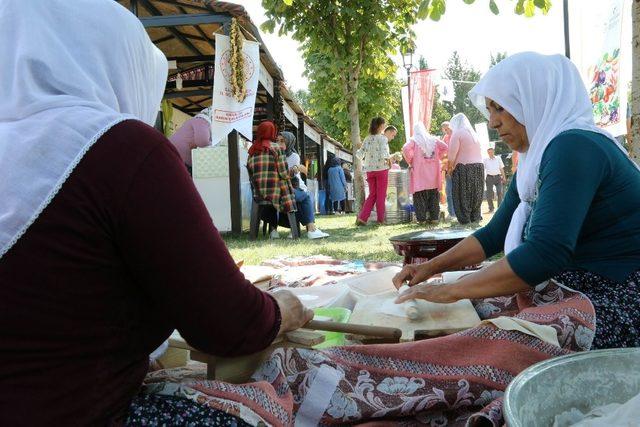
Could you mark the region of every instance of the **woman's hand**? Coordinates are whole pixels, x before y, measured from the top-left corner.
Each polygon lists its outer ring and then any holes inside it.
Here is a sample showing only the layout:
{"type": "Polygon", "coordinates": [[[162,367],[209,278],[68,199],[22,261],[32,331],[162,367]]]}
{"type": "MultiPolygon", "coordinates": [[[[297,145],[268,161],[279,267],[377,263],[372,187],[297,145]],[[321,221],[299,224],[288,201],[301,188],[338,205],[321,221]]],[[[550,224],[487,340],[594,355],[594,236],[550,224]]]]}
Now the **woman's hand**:
{"type": "Polygon", "coordinates": [[[435,274],[432,270],[429,262],[421,264],[405,265],[399,273],[395,275],[392,281],[395,287],[398,289],[407,281],[409,286],[413,286],[425,281],[435,274]]]}
{"type": "Polygon", "coordinates": [[[411,300],[420,299],[436,303],[452,303],[460,300],[452,292],[453,288],[451,285],[431,284],[424,283],[412,287],[403,293],[396,299],[395,303],[398,304],[411,300]]]}
{"type": "Polygon", "coordinates": [[[281,324],[279,334],[295,330],[300,328],[313,319],[315,313],[311,310],[306,308],[294,294],[287,290],[282,290],[272,293],[272,295],[279,305],[281,316],[281,324]]]}

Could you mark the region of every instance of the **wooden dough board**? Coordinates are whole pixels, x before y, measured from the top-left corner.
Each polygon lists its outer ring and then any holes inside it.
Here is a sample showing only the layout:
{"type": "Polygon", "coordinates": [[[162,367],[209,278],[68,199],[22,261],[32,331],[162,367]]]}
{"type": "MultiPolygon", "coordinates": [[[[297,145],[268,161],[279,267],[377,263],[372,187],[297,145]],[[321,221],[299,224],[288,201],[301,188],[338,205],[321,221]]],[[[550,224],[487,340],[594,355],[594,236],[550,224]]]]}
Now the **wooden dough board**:
{"type": "Polygon", "coordinates": [[[386,300],[397,298],[397,292],[391,292],[383,295],[364,297],[357,302],[348,323],[397,328],[402,330],[401,342],[415,341],[416,336],[439,336],[446,335],[477,326],[481,321],[469,299],[449,304],[441,304],[429,302],[422,300],[416,300],[424,317],[417,321],[412,321],[407,318],[395,316],[378,312],[386,300]]]}

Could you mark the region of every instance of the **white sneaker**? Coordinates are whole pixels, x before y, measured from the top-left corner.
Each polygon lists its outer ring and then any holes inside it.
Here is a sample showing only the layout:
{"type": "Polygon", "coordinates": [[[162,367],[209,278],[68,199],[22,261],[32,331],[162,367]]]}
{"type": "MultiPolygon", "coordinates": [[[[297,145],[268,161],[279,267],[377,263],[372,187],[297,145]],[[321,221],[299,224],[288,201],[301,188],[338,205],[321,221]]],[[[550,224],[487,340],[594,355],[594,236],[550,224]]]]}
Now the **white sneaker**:
{"type": "Polygon", "coordinates": [[[270,234],[270,239],[279,239],[280,237],[279,232],[276,230],[272,230],[272,232],[270,234]]]}
{"type": "Polygon", "coordinates": [[[323,232],[319,229],[316,229],[316,230],[309,232],[307,232],[307,237],[310,239],[319,239],[329,237],[329,235],[328,234],[323,232]]]}

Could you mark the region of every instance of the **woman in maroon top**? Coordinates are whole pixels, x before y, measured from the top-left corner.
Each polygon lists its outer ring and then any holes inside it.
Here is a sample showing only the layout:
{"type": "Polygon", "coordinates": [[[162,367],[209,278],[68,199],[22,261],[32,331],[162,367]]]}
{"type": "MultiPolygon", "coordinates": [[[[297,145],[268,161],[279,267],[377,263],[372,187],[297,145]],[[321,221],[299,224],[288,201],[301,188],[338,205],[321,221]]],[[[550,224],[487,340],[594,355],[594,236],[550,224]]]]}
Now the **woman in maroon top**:
{"type": "Polygon", "coordinates": [[[266,348],[278,333],[300,327],[312,316],[291,293],[265,294],[246,281],[228,252],[174,147],[159,133],[145,123],[154,123],[166,80],[167,60],[152,44],[140,22],[124,8],[112,0],[6,0],[0,7],[0,96],[0,355],[0,425],[113,425],[142,422],[173,425],[187,423],[217,425],[237,423],[233,418],[180,398],[149,399],[136,396],[148,368],[148,355],[176,329],[195,348],[219,356],[245,355],[266,348]]]}

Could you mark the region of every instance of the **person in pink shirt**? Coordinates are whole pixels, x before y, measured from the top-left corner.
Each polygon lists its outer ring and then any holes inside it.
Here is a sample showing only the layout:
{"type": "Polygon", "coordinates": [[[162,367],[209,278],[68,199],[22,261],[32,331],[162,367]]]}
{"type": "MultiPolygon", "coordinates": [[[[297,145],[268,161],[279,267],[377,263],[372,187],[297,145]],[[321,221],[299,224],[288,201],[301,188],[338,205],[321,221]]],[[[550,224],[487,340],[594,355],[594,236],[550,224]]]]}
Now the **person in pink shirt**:
{"type": "Polygon", "coordinates": [[[442,177],[440,160],[446,155],[448,147],[444,142],[429,134],[424,124],[420,122],[414,126],[414,137],[404,145],[402,150],[405,159],[410,166],[410,191],[413,195],[413,200],[418,223],[427,222],[427,213],[430,222],[436,225],[439,221],[440,211],[440,190],[442,186],[442,177]]]}
{"type": "Polygon", "coordinates": [[[450,122],[452,133],[448,151],[449,171],[452,177],[452,190],[455,210],[459,224],[467,224],[473,222],[478,222],[482,219],[481,211],[484,189],[484,167],[480,143],[476,134],[467,117],[461,112],[452,117],[450,122]]]}
{"type": "Polygon", "coordinates": [[[192,163],[191,149],[202,147],[206,147],[211,145],[211,108],[206,108],[194,117],[186,121],[169,139],[177,150],[181,158],[190,171],[192,163]]]}

